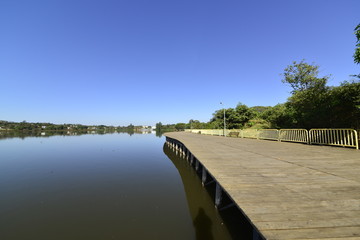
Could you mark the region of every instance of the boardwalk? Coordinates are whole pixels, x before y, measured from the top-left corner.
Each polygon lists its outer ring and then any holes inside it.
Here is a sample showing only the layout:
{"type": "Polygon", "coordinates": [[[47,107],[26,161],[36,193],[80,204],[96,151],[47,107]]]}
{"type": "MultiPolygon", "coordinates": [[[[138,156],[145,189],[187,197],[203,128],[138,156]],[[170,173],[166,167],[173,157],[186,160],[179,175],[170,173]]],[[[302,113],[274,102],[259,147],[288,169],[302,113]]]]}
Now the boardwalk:
{"type": "Polygon", "coordinates": [[[342,239],[351,240],[360,239],[360,151],[351,149],[309,145],[271,141],[212,136],[180,132],[164,134],[169,138],[179,140],[193,154],[216,180],[266,239],[342,239]]]}

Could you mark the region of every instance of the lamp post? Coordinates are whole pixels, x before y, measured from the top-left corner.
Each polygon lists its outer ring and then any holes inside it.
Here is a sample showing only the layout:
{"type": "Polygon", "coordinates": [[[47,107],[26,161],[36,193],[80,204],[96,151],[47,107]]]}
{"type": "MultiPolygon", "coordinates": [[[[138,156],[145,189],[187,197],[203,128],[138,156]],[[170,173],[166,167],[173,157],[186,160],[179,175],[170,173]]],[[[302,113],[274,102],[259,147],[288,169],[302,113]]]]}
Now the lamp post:
{"type": "Polygon", "coordinates": [[[226,137],[226,123],[225,112],[225,108],[222,102],[219,103],[223,106],[224,112],[224,137],[226,137]]]}

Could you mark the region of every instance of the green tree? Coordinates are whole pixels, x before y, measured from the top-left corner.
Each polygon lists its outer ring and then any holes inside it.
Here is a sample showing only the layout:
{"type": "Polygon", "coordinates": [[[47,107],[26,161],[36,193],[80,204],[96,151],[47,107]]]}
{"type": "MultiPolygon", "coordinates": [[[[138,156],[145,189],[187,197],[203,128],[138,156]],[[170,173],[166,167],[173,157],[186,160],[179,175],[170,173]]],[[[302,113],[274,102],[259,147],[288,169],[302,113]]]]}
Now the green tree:
{"type": "Polygon", "coordinates": [[[195,120],[191,119],[187,125],[187,128],[192,129],[203,129],[205,124],[207,123],[203,123],[198,120],[195,120]]]}
{"type": "MultiPolygon", "coordinates": [[[[254,112],[245,105],[244,105],[240,103],[235,107],[237,108],[231,108],[225,109],[226,128],[231,129],[236,129],[243,128],[246,123],[251,119],[253,118],[254,114],[254,112]]],[[[223,128],[224,120],[224,109],[220,109],[222,110],[217,110],[214,114],[213,112],[213,117],[210,121],[210,124],[211,123],[218,128],[223,128]]]]}
{"type": "Polygon", "coordinates": [[[161,131],[163,126],[161,122],[157,123],[156,124],[156,131],[161,131]]]}
{"type": "Polygon", "coordinates": [[[317,128],[330,127],[329,125],[330,111],[331,105],[329,102],[329,94],[328,89],[324,88],[318,89],[314,88],[309,90],[300,91],[295,93],[290,97],[285,105],[287,109],[286,113],[291,114],[287,117],[293,120],[293,127],[310,129],[311,128],[317,128]]]}
{"type": "Polygon", "coordinates": [[[175,124],[175,129],[178,131],[183,131],[185,129],[186,125],[185,123],[179,123],[175,124]]]}
{"type": "Polygon", "coordinates": [[[297,93],[295,92],[311,89],[324,89],[326,85],[329,76],[321,77],[323,78],[318,78],[317,76],[319,72],[319,65],[312,65],[308,64],[303,60],[298,63],[294,60],[293,64],[286,67],[283,74],[284,78],[283,78],[282,82],[290,85],[293,89],[292,93],[297,93]]]}
{"type": "Polygon", "coordinates": [[[278,104],[273,107],[268,107],[265,111],[260,114],[260,118],[270,122],[270,127],[273,128],[291,128],[295,126],[296,126],[296,121],[294,118],[294,111],[291,107],[286,105],[287,104],[278,104]]]}
{"type": "Polygon", "coordinates": [[[287,121],[288,123],[292,122],[293,127],[304,128],[327,127],[325,123],[327,123],[329,118],[329,89],[326,85],[329,76],[325,76],[320,78],[318,77],[319,69],[319,65],[312,65],[308,64],[303,61],[299,63],[295,62],[284,69],[284,77],[283,82],[288,84],[292,87],[293,91],[292,90],[293,95],[287,99],[289,100],[285,105],[287,109],[284,113],[290,114],[287,121]]]}
{"type": "Polygon", "coordinates": [[[210,118],[210,123],[212,123],[213,127],[219,129],[217,128],[222,128],[223,126],[224,117],[223,119],[224,116],[223,111],[224,111],[222,108],[221,110],[217,110],[211,115],[213,115],[211,119],[210,118]]]}
{"type": "Polygon", "coordinates": [[[355,30],[355,35],[357,39],[356,43],[356,47],[355,52],[353,56],[354,58],[354,62],[358,64],[360,64],[360,23],[359,26],[358,24],[354,30],[355,30]]]}
{"type": "MultiPolygon", "coordinates": [[[[357,39],[356,44],[355,52],[353,56],[354,60],[355,63],[360,64],[360,23],[359,26],[358,24],[354,30],[355,30],[355,35],[357,39]]],[[[359,74],[351,75],[349,76],[356,77],[358,79],[360,79],[360,72],[359,74]]]]}
{"type": "Polygon", "coordinates": [[[251,107],[250,109],[253,113],[255,116],[256,117],[262,116],[261,115],[261,114],[271,108],[270,106],[253,106],[255,107],[251,107]]]}
{"type": "Polygon", "coordinates": [[[350,82],[344,81],[340,86],[332,88],[329,93],[329,103],[331,106],[330,111],[330,115],[329,119],[331,127],[342,128],[351,128],[360,129],[360,81],[354,81],[350,82]]]}

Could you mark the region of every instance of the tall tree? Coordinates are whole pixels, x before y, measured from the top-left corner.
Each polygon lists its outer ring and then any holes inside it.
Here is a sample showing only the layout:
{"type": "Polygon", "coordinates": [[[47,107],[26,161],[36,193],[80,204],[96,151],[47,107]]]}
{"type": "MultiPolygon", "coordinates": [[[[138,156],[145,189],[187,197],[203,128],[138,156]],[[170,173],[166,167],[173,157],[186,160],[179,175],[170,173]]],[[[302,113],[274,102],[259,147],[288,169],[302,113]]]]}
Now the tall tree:
{"type": "Polygon", "coordinates": [[[332,127],[340,128],[347,127],[358,129],[360,129],[360,81],[356,81],[348,82],[345,81],[339,86],[331,88],[330,94],[329,104],[331,104],[331,109],[330,114],[331,116],[329,120],[331,123],[332,127]]]}
{"type": "MultiPolygon", "coordinates": [[[[226,127],[226,128],[231,129],[236,129],[243,128],[244,126],[254,115],[253,111],[247,107],[247,106],[240,103],[235,107],[237,108],[231,108],[225,109],[226,127]]],[[[222,128],[223,127],[224,115],[224,109],[220,109],[222,110],[218,110],[213,114],[213,118],[209,121],[212,123],[218,127],[218,128],[222,128]]]]}
{"type": "Polygon", "coordinates": [[[318,77],[319,69],[319,65],[312,65],[305,63],[303,60],[299,63],[295,62],[291,65],[285,68],[283,82],[289,84],[293,88],[292,95],[286,104],[287,108],[291,109],[292,117],[296,127],[306,128],[323,127],[327,127],[325,124],[329,118],[329,114],[328,93],[329,89],[326,85],[329,76],[325,76],[320,78],[318,77]]]}
{"type": "MultiPolygon", "coordinates": [[[[354,30],[355,30],[355,35],[357,39],[356,44],[355,52],[353,56],[354,58],[354,62],[358,64],[360,64],[360,23],[359,26],[358,24],[354,30]]],[[[359,79],[360,79],[360,72],[359,74],[351,75],[349,76],[356,77],[359,79]]]]}
{"type": "Polygon", "coordinates": [[[360,64],[360,23],[359,26],[358,24],[354,30],[355,30],[355,35],[357,39],[356,44],[357,42],[355,52],[353,58],[354,56],[354,62],[358,64],[360,64]]]}
{"type": "Polygon", "coordinates": [[[270,123],[271,128],[292,128],[296,126],[297,124],[296,120],[295,120],[293,114],[294,116],[293,108],[292,108],[286,103],[284,104],[278,104],[273,107],[268,107],[265,111],[260,114],[260,118],[264,119],[270,123]]]}
{"type": "Polygon", "coordinates": [[[311,65],[307,63],[303,60],[298,63],[294,60],[293,64],[286,67],[283,74],[284,78],[282,82],[290,85],[293,89],[292,93],[295,93],[299,91],[302,91],[314,88],[318,89],[325,88],[329,76],[325,76],[321,78],[317,78],[319,71],[319,65],[311,65]]]}
{"type": "Polygon", "coordinates": [[[156,131],[161,131],[162,130],[163,124],[161,122],[157,122],[159,123],[156,123],[156,131]]]}

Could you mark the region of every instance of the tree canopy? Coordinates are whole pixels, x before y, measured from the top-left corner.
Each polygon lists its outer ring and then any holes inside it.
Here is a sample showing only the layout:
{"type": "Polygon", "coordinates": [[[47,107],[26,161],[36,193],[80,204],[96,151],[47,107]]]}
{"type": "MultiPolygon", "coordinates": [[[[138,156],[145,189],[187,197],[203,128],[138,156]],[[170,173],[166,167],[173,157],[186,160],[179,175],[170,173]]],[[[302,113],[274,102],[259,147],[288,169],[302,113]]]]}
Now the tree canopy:
{"type": "MultiPolygon", "coordinates": [[[[243,128],[247,122],[248,122],[253,118],[254,114],[254,112],[245,105],[240,103],[235,107],[237,108],[231,108],[225,109],[225,113],[226,127],[230,129],[241,128],[243,128]]],[[[213,112],[213,118],[209,121],[219,128],[223,128],[224,114],[224,109],[216,110],[214,114],[213,112]]]]}
{"type": "Polygon", "coordinates": [[[358,64],[360,64],[360,23],[359,26],[358,24],[354,30],[355,30],[355,35],[357,39],[356,43],[356,47],[355,52],[353,58],[354,56],[354,62],[358,64]]]}
{"type": "Polygon", "coordinates": [[[293,89],[292,93],[295,93],[299,91],[302,91],[314,88],[320,89],[325,87],[329,76],[325,76],[321,78],[317,78],[319,71],[319,65],[311,65],[307,63],[303,60],[298,63],[294,60],[293,64],[286,67],[283,74],[284,78],[283,78],[282,82],[290,85],[293,89]]]}

